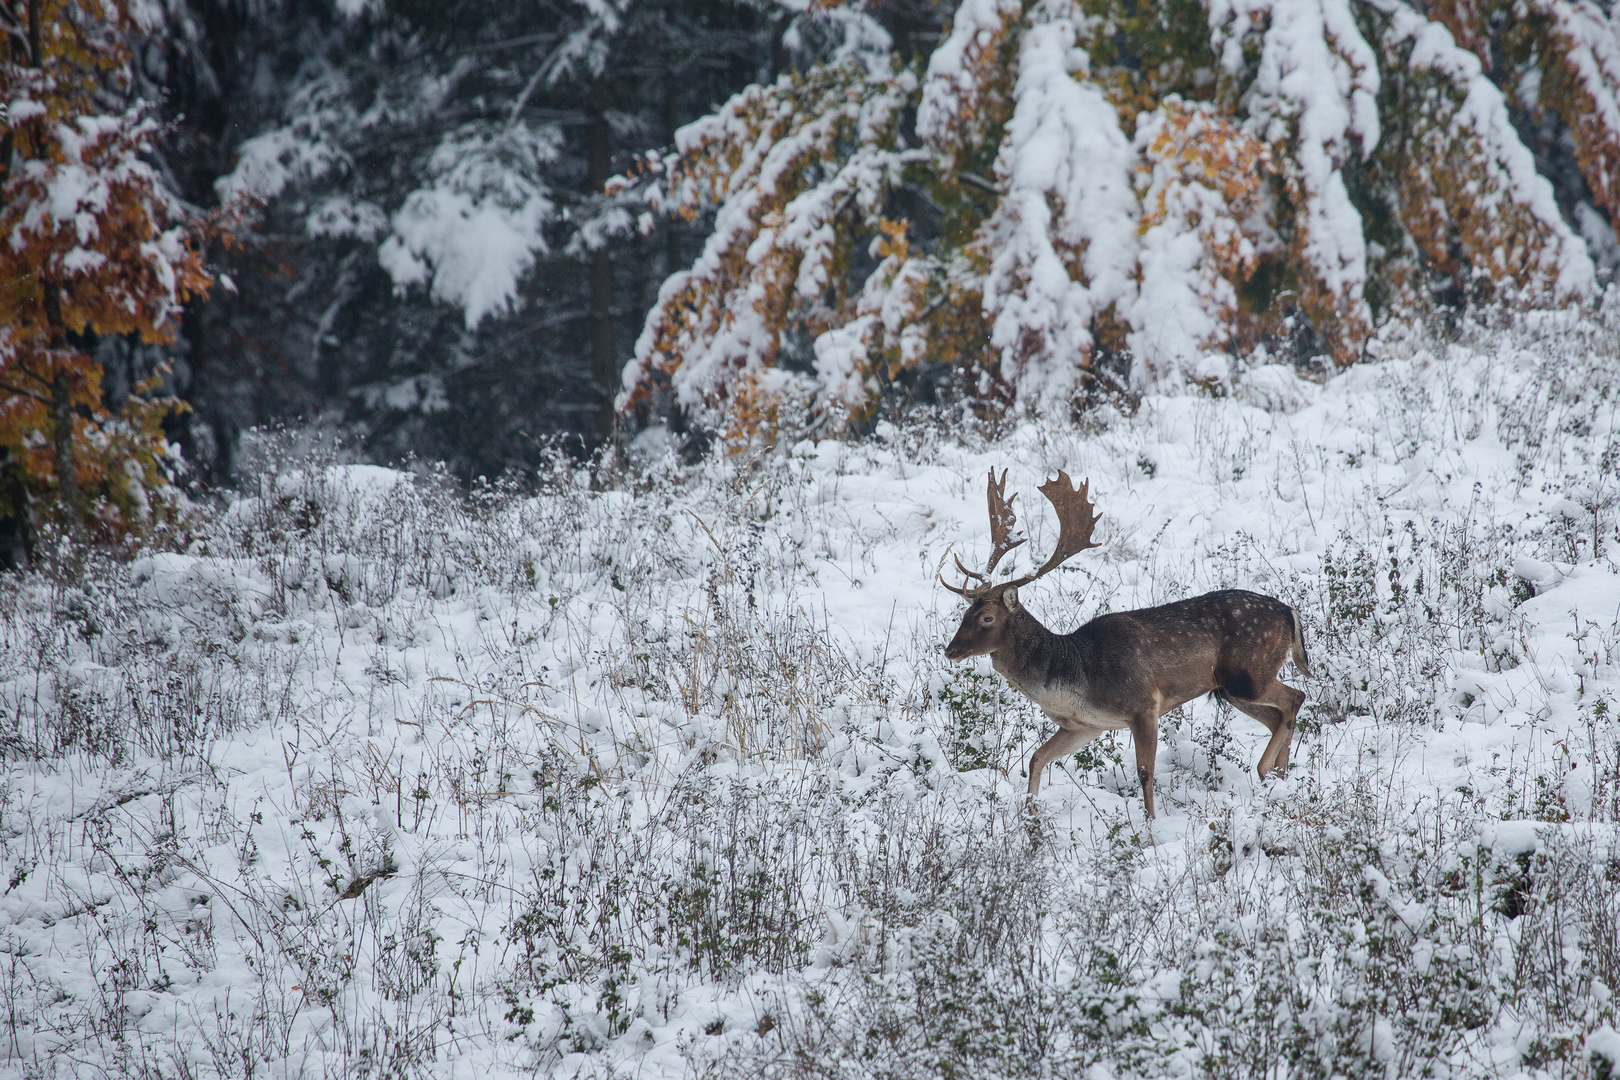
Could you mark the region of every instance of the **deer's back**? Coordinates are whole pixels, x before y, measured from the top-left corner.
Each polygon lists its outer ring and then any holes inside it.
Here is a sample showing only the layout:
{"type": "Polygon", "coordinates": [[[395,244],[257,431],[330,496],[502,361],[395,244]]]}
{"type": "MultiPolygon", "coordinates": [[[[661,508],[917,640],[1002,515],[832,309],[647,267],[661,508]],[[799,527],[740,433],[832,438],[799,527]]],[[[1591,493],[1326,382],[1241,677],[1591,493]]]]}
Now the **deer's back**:
{"type": "Polygon", "coordinates": [[[1083,668],[1085,680],[1092,688],[1093,705],[1101,710],[1124,709],[1158,691],[1167,709],[1217,688],[1248,700],[1263,692],[1281,668],[1294,634],[1292,609],[1277,599],[1245,590],[1220,590],[1169,604],[1099,616],[1065,637],[1067,659],[1083,668]]]}

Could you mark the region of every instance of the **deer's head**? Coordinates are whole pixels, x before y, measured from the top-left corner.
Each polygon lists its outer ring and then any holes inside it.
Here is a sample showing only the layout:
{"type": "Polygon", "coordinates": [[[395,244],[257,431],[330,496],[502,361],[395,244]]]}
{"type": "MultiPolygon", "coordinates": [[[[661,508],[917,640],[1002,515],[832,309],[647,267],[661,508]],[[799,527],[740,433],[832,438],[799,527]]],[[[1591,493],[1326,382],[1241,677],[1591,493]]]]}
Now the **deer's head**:
{"type": "Polygon", "coordinates": [[[947,659],[957,661],[973,656],[993,653],[1009,644],[1012,623],[1020,608],[1016,589],[1049,573],[1075,554],[1098,545],[1091,540],[1098,519],[1088,498],[1088,480],[1074,489],[1065,471],[1037,488],[1055,508],[1061,529],[1055,551],[1037,571],[1003,582],[991,582],[990,575],[1004,555],[1026,542],[1025,537],[1015,535],[1016,517],[1011,504],[1016,495],[1005,497],[1006,469],[999,481],[991,469],[987,493],[993,549],[983,572],[970,571],[956,556],[956,566],[965,579],[961,588],[940,580],[945,587],[969,600],[970,606],[945,652],[947,659]]]}

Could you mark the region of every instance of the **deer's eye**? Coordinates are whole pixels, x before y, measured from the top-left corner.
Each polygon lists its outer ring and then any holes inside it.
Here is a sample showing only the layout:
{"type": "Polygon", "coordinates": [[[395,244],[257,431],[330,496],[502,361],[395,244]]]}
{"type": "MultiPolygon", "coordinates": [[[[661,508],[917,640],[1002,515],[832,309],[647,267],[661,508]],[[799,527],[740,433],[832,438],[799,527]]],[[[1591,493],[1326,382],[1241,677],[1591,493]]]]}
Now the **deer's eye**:
{"type": "Polygon", "coordinates": [[[995,621],[996,621],[994,615],[988,614],[981,615],[980,621],[981,625],[988,627],[994,625],[995,621]]]}

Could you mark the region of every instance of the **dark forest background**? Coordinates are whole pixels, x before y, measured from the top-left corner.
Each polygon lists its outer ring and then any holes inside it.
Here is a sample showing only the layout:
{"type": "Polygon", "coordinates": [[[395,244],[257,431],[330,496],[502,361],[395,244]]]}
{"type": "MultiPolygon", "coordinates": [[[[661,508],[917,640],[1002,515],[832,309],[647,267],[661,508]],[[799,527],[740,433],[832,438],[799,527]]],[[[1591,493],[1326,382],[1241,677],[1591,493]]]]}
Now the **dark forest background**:
{"type": "MultiPolygon", "coordinates": [[[[173,0],[136,55],[143,95],[159,101],[168,129],[164,161],[177,189],[199,208],[214,206],[246,140],[280,128],[309,141],[339,143],[341,161],[317,177],[297,176],[263,205],[258,225],[212,255],[232,284],[189,309],[173,359],[175,391],[193,406],[173,427],[197,480],[229,483],[239,435],[253,425],[298,421],[331,431],[371,460],[441,459],[462,479],[532,466],[542,442],[560,437],[586,449],[610,431],[612,393],[661,282],[702,248],[701,222],[661,221],[646,235],[620,228],[592,251],[581,238],[596,222],[603,183],[648,148],[669,144],[677,127],[712,111],[736,90],[844,48],[852,24],[750,0],[637,0],[597,12],[554,0],[395,0],[363,6],[320,0],[173,0]],[[461,306],[437,301],[423,288],[400,289],[379,262],[374,237],[312,234],[306,222],[322,195],[341,190],[391,212],[422,182],[432,153],[449,132],[514,118],[556,135],[555,157],[543,164],[543,185],[556,210],[545,226],[545,243],[509,308],[468,325],[461,306]]],[[[947,12],[922,0],[893,0],[869,10],[903,54],[930,47],[947,12]]],[[[114,341],[102,349],[112,389],[136,379],[159,358],[152,350],[114,341]]]]}

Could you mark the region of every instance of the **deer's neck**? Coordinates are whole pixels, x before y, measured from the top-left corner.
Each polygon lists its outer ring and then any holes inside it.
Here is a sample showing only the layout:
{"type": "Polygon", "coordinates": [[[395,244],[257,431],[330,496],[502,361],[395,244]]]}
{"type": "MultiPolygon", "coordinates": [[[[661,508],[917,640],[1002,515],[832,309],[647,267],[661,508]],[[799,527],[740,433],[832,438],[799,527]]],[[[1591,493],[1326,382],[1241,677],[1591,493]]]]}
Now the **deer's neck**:
{"type": "Polygon", "coordinates": [[[1042,691],[1055,676],[1072,682],[1076,674],[1067,670],[1072,664],[1067,663],[1062,639],[1051,631],[1025,610],[1021,608],[1012,614],[1007,627],[1008,643],[991,655],[992,666],[1019,690],[1039,701],[1042,691]]]}

